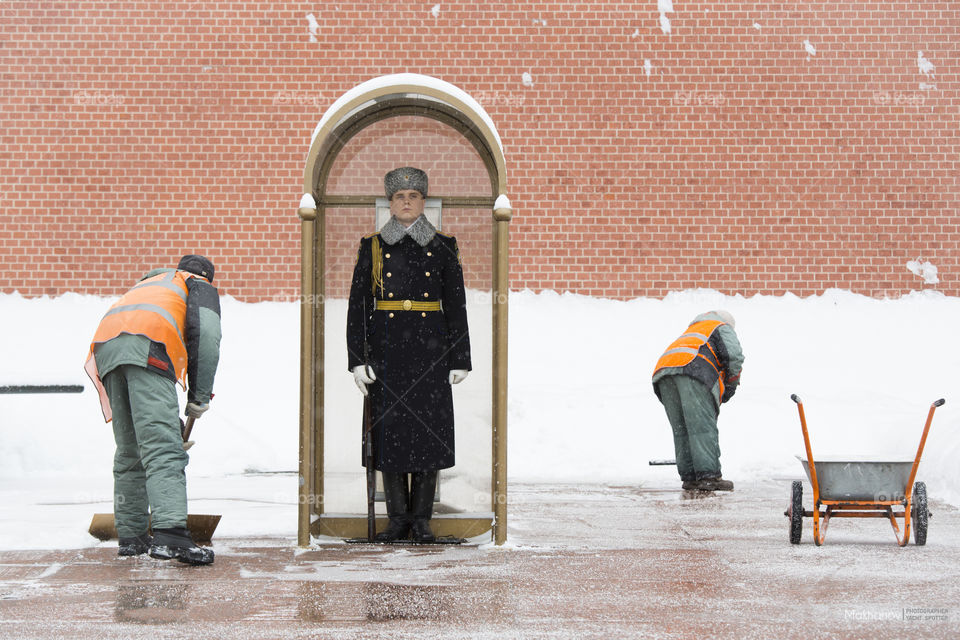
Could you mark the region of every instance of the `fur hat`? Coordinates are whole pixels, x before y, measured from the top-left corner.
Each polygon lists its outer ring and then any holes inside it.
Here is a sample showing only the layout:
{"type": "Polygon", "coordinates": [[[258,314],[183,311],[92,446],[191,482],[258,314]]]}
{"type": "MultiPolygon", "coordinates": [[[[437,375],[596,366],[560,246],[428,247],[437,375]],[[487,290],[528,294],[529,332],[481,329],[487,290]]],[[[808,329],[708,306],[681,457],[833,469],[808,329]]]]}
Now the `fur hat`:
{"type": "Polygon", "coordinates": [[[426,173],[419,169],[412,167],[400,167],[389,172],[385,175],[384,182],[385,192],[388,199],[392,198],[395,192],[408,189],[419,191],[425,199],[428,192],[428,178],[426,173]]]}
{"type": "Polygon", "coordinates": [[[191,254],[182,256],[177,266],[177,269],[189,272],[203,277],[212,283],[214,278],[214,265],[207,257],[191,254]]]}
{"type": "Polygon", "coordinates": [[[729,325],[733,329],[735,329],[735,319],[729,311],[723,310],[715,310],[711,312],[719,317],[722,321],[729,325]]]}

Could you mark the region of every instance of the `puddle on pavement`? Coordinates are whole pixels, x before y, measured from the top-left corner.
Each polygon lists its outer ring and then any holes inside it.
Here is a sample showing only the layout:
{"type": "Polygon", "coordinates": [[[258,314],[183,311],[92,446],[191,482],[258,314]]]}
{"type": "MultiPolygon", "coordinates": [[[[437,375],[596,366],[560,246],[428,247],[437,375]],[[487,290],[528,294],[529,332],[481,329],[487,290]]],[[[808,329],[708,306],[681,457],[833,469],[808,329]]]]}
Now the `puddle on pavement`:
{"type": "Polygon", "coordinates": [[[355,583],[339,583],[305,582],[299,586],[297,611],[299,619],[309,622],[359,620],[385,621],[392,620],[444,620],[450,616],[453,598],[451,585],[408,585],[377,582],[355,583]]]}
{"type": "Polygon", "coordinates": [[[367,619],[376,621],[391,620],[441,620],[449,614],[450,587],[431,585],[402,585],[372,582],[364,584],[364,592],[363,603],[367,619]]]}
{"type": "Polygon", "coordinates": [[[146,584],[118,584],[114,617],[116,621],[146,624],[166,624],[184,621],[188,618],[188,601],[189,585],[185,583],[169,584],[146,584]]]}

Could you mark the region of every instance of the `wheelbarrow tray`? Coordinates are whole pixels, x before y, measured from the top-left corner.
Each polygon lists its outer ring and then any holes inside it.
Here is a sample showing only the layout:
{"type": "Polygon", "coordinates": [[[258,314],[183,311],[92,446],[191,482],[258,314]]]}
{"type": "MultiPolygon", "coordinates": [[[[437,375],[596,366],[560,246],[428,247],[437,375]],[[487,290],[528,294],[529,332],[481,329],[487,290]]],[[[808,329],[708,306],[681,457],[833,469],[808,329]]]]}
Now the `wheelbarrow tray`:
{"type": "MultiPolygon", "coordinates": [[[[890,457],[873,459],[863,458],[854,460],[841,457],[818,457],[814,459],[819,487],[819,496],[821,500],[836,501],[850,500],[880,502],[894,500],[902,500],[905,496],[914,460],[903,458],[898,459],[890,457]]],[[[805,456],[797,455],[797,459],[801,462],[808,479],[812,482],[809,463],[805,456]]]]}

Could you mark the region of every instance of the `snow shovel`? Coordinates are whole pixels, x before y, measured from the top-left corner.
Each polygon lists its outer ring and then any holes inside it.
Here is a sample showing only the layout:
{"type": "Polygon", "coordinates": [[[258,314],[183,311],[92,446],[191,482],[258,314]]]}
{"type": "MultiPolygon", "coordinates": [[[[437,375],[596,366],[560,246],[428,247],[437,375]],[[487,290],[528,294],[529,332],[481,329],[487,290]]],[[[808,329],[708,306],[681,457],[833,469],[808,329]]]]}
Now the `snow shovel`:
{"type": "Polygon", "coordinates": [[[181,428],[182,438],[184,442],[183,447],[184,451],[188,450],[196,443],[189,439],[195,420],[193,416],[188,417],[185,426],[181,421],[181,428]]]}
{"type": "MultiPolygon", "coordinates": [[[[199,544],[210,544],[215,530],[222,516],[220,515],[188,514],[186,526],[195,542],[199,544]]],[[[94,515],[88,532],[93,536],[101,540],[117,539],[117,535],[113,513],[99,513],[94,515]]],[[[195,421],[195,417],[188,417],[186,424],[182,426],[181,431],[184,442],[183,449],[188,450],[195,442],[188,440],[195,421]]]]}

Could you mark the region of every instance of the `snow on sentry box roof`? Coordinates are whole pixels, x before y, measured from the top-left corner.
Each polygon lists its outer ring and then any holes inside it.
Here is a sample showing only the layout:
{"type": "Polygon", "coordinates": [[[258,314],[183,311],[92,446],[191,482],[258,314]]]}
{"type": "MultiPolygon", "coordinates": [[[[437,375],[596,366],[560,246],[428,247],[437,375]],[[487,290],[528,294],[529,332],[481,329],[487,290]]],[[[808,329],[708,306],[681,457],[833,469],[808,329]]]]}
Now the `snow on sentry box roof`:
{"type": "MultiPolygon", "coordinates": [[[[352,88],[338,98],[327,110],[316,127],[311,137],[311,146],[321,130],[329,121],[344,105],[365,94],[382,87],[390,87],[400,85],[413,85],[433,89],[448,94],[462,102],[477,114],[490,129],[502,151],[503,147],[498,131],[492,120],[480,104],[470,95],[458,87],[448,82],[432,77],[420,74],[410,73],[400,73],[381,76],[368,80],[352,88]]],[[[436,99],[434,96],[424,95],[425,98],[436,99]]]]}

